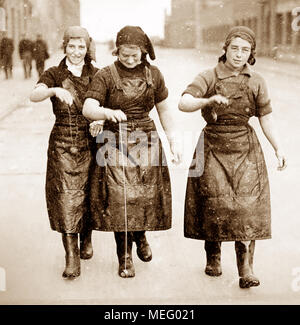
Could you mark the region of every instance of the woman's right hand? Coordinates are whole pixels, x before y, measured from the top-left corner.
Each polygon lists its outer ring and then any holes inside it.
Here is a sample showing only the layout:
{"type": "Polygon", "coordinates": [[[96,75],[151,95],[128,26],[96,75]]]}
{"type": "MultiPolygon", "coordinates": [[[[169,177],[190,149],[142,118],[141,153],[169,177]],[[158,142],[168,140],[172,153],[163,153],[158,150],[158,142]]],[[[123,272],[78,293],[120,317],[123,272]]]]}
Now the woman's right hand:
{"type": "Polygon", "coordinates": [[[282,153],[279,149],[275,151],[275,154],[278,160],[278,165],[277,169],[280,171],[284,170],[287,166],[287,160],[283,152],[282,153]]]}
{"type": "Polygon", "coordinates": [[[214,95],[208,99],[209,104],[214,103],[228,105],[229,103],[229,102],[228,98],[225,97],[219,94],[215,95],[214,95]]]}
{"type": "Polygon", "coordinates": [[[73,101],[73,97],[71,93],[67,90],[63,88],[57,87],[55,88],[53,88],[54,95],[63,102],[64,102],[68,105],[72,105],[73,101]]]}
{"type": "Polygon", "coordinates": [[[119,110],[114,110],[107,108],[105,110],[105,115],[106,119],[116,123],[125,121],[127,120],[127,116],[126,115],[122,110],[118,109],[119,110]]]}

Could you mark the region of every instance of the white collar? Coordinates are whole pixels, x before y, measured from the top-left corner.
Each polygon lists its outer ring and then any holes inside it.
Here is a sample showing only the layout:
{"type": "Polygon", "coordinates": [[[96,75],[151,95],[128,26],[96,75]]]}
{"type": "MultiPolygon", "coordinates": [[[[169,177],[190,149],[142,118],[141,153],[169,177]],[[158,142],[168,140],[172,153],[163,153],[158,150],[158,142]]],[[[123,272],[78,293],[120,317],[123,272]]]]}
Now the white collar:
{"type": "Polygon", "coordinates": [[[72,64],[68,59],[67,57],[66,60],[66,64],[68,69],[74,76],[81,77],[83,67],[85,63],[84,60],[79,64],[77,65],[72,64]]]}

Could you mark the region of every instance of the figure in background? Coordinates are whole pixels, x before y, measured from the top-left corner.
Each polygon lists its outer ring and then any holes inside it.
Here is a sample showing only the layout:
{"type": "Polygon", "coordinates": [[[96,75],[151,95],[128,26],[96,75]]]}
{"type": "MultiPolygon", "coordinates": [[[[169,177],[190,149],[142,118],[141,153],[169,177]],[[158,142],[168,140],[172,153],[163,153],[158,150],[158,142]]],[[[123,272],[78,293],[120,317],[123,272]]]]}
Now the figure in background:
{"type": "Polygon", "coordinates": [[[35,103],[50,98],[56,119],[49,140],[46,182],[46,200],[51,229],[62,233],[62,240],[65,251],[66,265],[62,277],[73,278],[80,275],[80,259],[90,259],[93,254],[93,250],[91,238],[92,234],[89,205],[90,187],[90,170],[93,157],[93,140],[89,132],[89,122],[82,114],[82,108],[84,97],[90,82],[97,70],[91,63],[90,47],[91,41],[87,30],[79,26],[71,26],[64,31],[63,46],[66,55],[58,66],[51,67],[42,74],[29,98],[35,103]],[[78,238],[81,246],[78,249],[78,238]]]}
{"type": "Polygon", "coordinates": [[[32,69],[33,49],[33,42],[28,38],[27,38],[26,34],[22,34],[21,41],[20,39],[19,46],[19,51],[20,59],[21,59],[23,63],[24,75],[25,79],[31,78],[32,69]]]}
{"type": "Polygon", "coordinates": [[[41,34],[37,34],[37,38],[35,42],[34,41],[33,52],[33,59],[35,60],[36,68],[39,77],[41,76],[44,71],[45,67],[45,61],[49,58],[48,47],[46,43],[42,38],[42,36],[41,34]]]}
{"type": "Polygon", "coordinates": [[[12,72],[13,70],[13,57],[14,47],[14,43],[12,38],[7,37],[6,33],[5,32],[4,36],[1,41],[0,48],[1,60],[1,64],[5,72],[5,75],[6,79],[12,78],[13,74],[12,72]]]}
{"type": "Polygon", "coordinates": [[[204,240],[207,259],[205,274],[212,276],[220,276],[222,272],[221,265],[221,241],[235,241],[235,246],[240,288],[246,288],[259,285],[261,281],[253,274],[253,265],[255,241],[259,239],[267,239],[271,237],[270,191],[267,170],[262,149],[254,130],[248,123],[249,119],[254,116],[258,118],[264,134],[274,149],[275,154],[278,160],[278,169],[283,170],[287,165],[285,157],[273,124],[272,109],[265,81],[261,75],[249,69],[255,62],[256,39],[253,31],[245,26],[236,26],[230,30],[225,40],[224,53],[220,58],[216,67],[200,73],[183,93],[179,105],[179,109],[186,112],[201,110],[202,115],[207,123],[199,139],[193,159],[198,159],[198,170],[191,166],[187,185],[185,205],[184,228],[184,235],[188,238],[204,240]],[[204,155],[198,154],[204,151],[204,155]]]}
{"type": "Polygon", "coordinates": [[[151,41],[139,26],[126,26],[118,32],[116,40],[116,50],[113,54],[119,58],[111,65],[105,67],[96,73],[87,93],[83,109],[83,115],[92,120],[105,120],[103,133],[98,136],[99,149],[97,153],[97,162],[94,166],[91,187],[91,206],[93,222],[93,229],[114,232],[119,266],[118,272],[120,277],[126,278],[135,277],[135,271],[132,258],[132,251],[133,241],[137,246],[137,255],[143,262],[149,262],[152,258],[152,252],[144,232],[149,231],[166,230],[170,228],[172,215],[171,206],[171,188],[169,172],[161,142],[158,136],[154,122],[149,116],[149,112],[156,107],[162,125],[168,137],[175,162],[181,159],[171,133],[175,131],[174,115],[167,103],[168,91],[165,85],[164,79],[159,69],[147,61],[147,54],[154,61],[155,56],[151,41]],[[106,143],[106,136],[112,139],[106,143]]]}

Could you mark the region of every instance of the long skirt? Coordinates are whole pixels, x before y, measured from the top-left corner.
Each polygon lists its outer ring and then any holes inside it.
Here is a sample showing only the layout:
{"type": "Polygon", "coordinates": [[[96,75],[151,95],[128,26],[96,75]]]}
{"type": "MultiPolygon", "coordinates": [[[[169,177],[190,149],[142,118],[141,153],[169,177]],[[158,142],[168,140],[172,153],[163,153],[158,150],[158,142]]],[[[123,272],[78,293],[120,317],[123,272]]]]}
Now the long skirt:
{"type": "Polygon", "coordinates": [[[207,125],[204,129],[195,151],[194,158],[198,163],[196,171],[191,165],[187,185],[185,205],[184,228],[184,236],[188,238],[201,239],[211,241],[230,241],[264,239],[271,238],[270,194],[267,170],[262,150],[255,132],[251,126],[247,125],[207,125]]]}
{"type": "Polygon", "coordinates": [[[105,231],[121,231],[166,230],[171,227],[171,216],[172,212],[171,199],[171,189],[169,173],[164,152],[153,121],[148,116],[146,119],[132,122],[121,123],[121,132],[118,124],[108,124],[103,133],[97,139],[99,146],[92,174],[91,189],[91,209],[94,229],[105,231]]]}
{"type": "Polygon", "coordinates": [[[86,122],[80,125],[70,125],[57,121],[52,130],[49,140],[46,182],[46,199],[50,225],[53,230],[64,233],[78,233],[84,228],[89,227],[90,217],[89,201],[90,177],[90,171],[92,159],[92,143],[89,137],[86,122]],[[70,127],[72,128],[73,136],[70,136],[70,127]]]}

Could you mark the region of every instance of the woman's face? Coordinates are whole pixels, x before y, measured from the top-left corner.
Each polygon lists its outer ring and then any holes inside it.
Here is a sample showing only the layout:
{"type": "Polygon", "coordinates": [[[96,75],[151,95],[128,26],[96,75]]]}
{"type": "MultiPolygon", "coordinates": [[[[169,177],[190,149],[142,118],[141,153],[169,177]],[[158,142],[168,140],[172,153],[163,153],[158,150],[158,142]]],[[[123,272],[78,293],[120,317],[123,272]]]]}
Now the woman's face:
{"type": "Polygon", "coordinates": [[[226,60],[225,65],[234,70],[241,70],[242,68],[247,62],[250,56],[251,52],[251,44],[247,41],[239,37],[233,38],[229,45],[226,52],[226,60]]]}
{"type": "Polygon", "coordinates": [[[75,65],[79,65],[84,59],[87,52],[87,48],[85,40],[82,38],[71,38],[68,43],[66,47],[66,54],[68,59],[71,63],[75,65]]]}
{"type": "Polygon", "coordinates": [[[126,46],[122,45],[121,47],[120,45],[118,56],[119,60],[125,67],[129,68],[133,68],[140,64],[141,62],[142,53],[141,49],[137,46],[126,46]]]}

